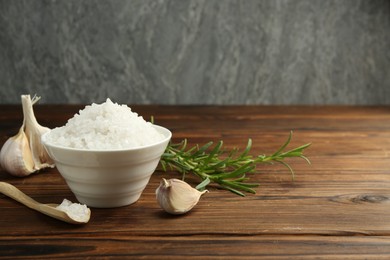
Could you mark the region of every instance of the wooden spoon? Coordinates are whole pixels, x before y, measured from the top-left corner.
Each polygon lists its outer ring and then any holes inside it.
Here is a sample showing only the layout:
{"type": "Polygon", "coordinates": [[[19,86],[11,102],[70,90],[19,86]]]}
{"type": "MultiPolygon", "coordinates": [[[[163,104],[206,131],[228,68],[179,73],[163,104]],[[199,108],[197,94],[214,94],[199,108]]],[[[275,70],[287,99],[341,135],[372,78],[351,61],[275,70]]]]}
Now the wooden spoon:
{"type": "Polygon", "coordinates": [[[73,217],[64,211],[56,208],[59,204],[41,204],[25,194],[14,186],[10,184],[4,182],[0,182],[0,192],[9,197],[21,203],[30,208],[40,212],[44,214],[62,221],[73,224],[83,224],[88,222],[90,218],[90,211],[88,208],[88,214],[81,220],[73,217]]]}

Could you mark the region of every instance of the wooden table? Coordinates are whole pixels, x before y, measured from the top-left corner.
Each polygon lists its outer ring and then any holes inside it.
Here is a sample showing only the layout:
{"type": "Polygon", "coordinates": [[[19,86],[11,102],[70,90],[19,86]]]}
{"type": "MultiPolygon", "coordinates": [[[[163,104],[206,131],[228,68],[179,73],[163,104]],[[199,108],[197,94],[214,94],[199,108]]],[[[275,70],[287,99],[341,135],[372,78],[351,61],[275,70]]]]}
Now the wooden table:
{"type": "MultiPolygon", "coordinates": [[[[293,182],[289,173],[282,165],[262,165],[258,168],[259,174],[249,175],[252,181],[261,183],[255,195],[240,197],[229,192],[212,188],[189,214],[181,216],[172,216],[165,213],[157,205],[154,192],[162,178],[180,177],[179,173],[156,171],[138,202],[127,207],[108,209],[92,209],[92,218],[88,224],[80,226],[63,223],[31,210],[0,194],[0,259],[86,258],[151,259],[346,259],[390,259],[390,107],[294,106],[144,106],[138,105],[131,108],[148,120],[152,114],[156,123],[172,129],[174,142],[187,138],[190,145],[222,140],[227,149],[235,147],[244,148],[249,137],[253,140],[252,154],[271,154],[287,139],[290,130],[294,131],[291,148],[311,141],[312,145],[305,153],[310,159],[312,166],[299,159],[289,161],[295,170],[296,178],[293,182]]],[[[46,203],[59,203],[65,198],[76,200],[55,168],[24,178],[13,177],[0,170],[0,180],[13,184],[38,201],[46,203]]],[[[84,106],[70,105],[36,105],[35,112],[40,123],[51,128],[62,125],[84,106]]],[[[0,144],[16,133],[22,121],[21,106],[2,105],[0,111],[0,144]]]]}

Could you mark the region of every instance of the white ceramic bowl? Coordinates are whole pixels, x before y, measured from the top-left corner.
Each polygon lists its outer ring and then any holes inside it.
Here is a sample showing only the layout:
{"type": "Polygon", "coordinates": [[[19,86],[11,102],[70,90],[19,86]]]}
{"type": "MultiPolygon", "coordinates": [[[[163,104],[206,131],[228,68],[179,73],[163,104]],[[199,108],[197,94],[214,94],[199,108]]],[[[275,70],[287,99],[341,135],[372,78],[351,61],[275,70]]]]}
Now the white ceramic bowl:
{"type": "Polygon", "coordinates": [[[160,126],[153,125],[157,130],[165,136],[163,140],[154,144],[137,148],[121,150],[86,150],[69,148],[53,145],[47,142],[47,136],[51,134],[49,132],[42,136],[42,141],[50,157],[53,159],[58,170],[80,203],[85,204],[90,207],[107,208],[118,207],[132,204],[138,200],[157,166],[162,155],[165,150],[172,135],[169,130],[160,126]]]}

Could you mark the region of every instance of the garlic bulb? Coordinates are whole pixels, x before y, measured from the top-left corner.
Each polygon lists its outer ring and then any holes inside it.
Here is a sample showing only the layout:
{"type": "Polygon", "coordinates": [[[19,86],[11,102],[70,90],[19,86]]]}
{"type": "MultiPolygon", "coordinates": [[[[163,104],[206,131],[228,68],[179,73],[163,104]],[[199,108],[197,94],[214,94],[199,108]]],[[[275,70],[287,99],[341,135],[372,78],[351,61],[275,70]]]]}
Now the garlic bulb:
{"type": "Polygon", "coordinates": [[[3,169],[4,169],[12,175],[21,177],[29,175],[34,172],[47,167],[54,167],[54,163],[48,155],[41,142],[41,135],[50,129],[39,125],[35,117],[32,106],[39,100],[39,97],[34,97],[32,101],[29,95],[22,95],[21,98],[22,99],[23,113],[24,118],[23,123],[17,135],[9,138],[4,144],[0,152],[0,163],[3,169]]]}
{"type": "Polygon", "coordinates": [[[156,190],[156,197],[159,204],[162,209],[169,213],[174,214],[183,214],[187,212],[193,208],[198,202],[201,196],[208,191],[206,190],[201,192],[193,188],[185,182],[177,179],[171,179],[167,180],[163,178],[159,186],[156,190]]]}

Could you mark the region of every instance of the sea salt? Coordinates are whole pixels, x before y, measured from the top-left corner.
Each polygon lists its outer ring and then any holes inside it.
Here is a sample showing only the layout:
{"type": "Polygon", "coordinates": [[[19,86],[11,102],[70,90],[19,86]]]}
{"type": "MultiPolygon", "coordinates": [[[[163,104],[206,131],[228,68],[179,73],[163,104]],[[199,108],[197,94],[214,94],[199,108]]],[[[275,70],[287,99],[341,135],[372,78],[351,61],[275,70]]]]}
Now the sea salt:
{"type": "Polygon", "coordinates": [[[114,103],[108,98],[103,104],[92,104],[87,106],[72,118],[68,120],[65,126],[53,129],[49,135],[47,141],[52,144],[66,147],[82,149],[98,150],[119,149],[133,148],[153,144],[163,140],[164,136],[155,129],[151,123],[146,121],[136,113],[132,112],[131,108],[125,105],[121,105],[114,103]]]}
{"type": "Polygon", "coordinates": [[[56,207],[58,209],[65,212],[66,213],[73,219],[80,222],[88,222],[88,221],[90,217],[90,210],[86,205],[77,203],[73,203],[70,201],[66,199],[64,199],[62,203],[56,207]]]}

